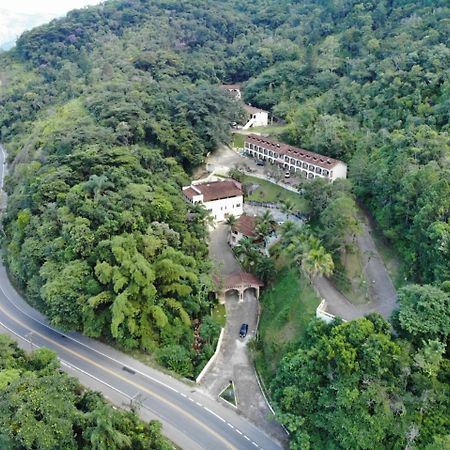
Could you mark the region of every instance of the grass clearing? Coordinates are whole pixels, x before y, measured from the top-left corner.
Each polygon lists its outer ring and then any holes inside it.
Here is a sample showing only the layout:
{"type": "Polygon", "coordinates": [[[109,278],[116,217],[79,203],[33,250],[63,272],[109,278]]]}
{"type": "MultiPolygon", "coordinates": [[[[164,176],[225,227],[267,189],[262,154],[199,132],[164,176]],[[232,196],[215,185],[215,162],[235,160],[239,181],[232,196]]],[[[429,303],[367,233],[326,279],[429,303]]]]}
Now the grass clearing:
{"type": "Polygon", "coordinates": [[[233,133],[232,136],[232,146],[235,148],[242,148],[244,147],[245,139],[245,135],[237,133],[233,133]]]}
{"type": "Polygon", "coordinates": [[[276,138],[278,136],[279,136],[283,133],[288,129],[288,125],[271,125],[273,126],[261,127],[252,127],[250,131],[253,133],[259,133],[276,138]]]}
{"type": "Polygon", "coordinates": [[[225,305],[223,304],[218,304],[213,308],[212,313],[212,317],[222,326],[220,327],[225,327],[226,319],[226,314],[225,305]]]}
{"type": "Polygon", "coordinates": [[[235,392],[234,385],[233,383],[230,383],[219,395],[222,399],[231,404],[232,406],[237,407],[237,401],[235,392]]]}
{"type": "Polygon", "coordinates": [[[292,201],[298,212],[307,212],[307,201],[298,193],[289,191],[278,185],[271,182],[247,175],[245,175],[241,178],[243,183],[258,185],[258,188],[253,191],[247,198],[247,200],[265,202],[269,202],[278,203],[287,200],[292,201]]]}
{"type": "Polygon", "coordinates": [[[266,383],[270,381],[282,357],[296,345],[303,337],[307,324],[315,315],[315,311],[320,302],[320,300],[306,278],[298,273],[295,269],[284,268],[278,273],[276,282],[264,292],[260,299],[262,311],[259,327],[259,338],[257,346],[256,365],[259,372],[266,383]]]}

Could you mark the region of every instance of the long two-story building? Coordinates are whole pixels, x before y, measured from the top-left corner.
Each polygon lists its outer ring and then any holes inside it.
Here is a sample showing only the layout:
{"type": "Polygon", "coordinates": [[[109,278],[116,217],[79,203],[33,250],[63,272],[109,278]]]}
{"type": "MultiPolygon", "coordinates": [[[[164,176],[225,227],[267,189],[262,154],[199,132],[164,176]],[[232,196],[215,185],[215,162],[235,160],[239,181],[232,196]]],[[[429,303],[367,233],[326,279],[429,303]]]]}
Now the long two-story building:
{"type": "Polygon", "coordinates": [[[273,164],[277,164],[287,171],[294,172],[300,172],[304,178],[311,179],[319,177],[333,181],[339,178],[347,178],[347,165],[341,161],[309,151],[302,149],[262,136],[252,134],[247,136],[245,143],[245,151],[256,159],[267,161],[273,164]]]}

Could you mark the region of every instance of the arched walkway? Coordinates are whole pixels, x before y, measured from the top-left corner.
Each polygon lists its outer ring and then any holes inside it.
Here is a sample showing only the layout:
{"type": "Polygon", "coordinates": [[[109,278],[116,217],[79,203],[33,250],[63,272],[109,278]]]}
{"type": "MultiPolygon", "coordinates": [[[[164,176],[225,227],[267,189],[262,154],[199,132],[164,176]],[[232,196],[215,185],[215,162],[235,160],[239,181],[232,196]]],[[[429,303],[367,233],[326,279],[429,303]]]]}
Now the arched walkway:
{"type": "Polygon", "coordinates": [[[258,278],[251,274],[246,272],[235,272],[228,276],[225,281],[222,291],[223,295],[221,297],[224,299],[226,293],[230,291],[236,291],[238,294],[239,302],[243,302],[244,298],[244,292],[249,289],[254,289],[256,298],[259,299],[260,288],[264,285],[258,278]]]}

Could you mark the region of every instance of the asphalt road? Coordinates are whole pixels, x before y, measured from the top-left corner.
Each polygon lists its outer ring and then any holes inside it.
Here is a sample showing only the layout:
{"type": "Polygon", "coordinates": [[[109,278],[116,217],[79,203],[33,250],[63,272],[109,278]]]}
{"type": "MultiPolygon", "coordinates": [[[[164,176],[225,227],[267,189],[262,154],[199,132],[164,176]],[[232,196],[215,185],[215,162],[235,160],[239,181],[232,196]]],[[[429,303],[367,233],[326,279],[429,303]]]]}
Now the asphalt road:
{"type": "MultiPolygon", "coordinates": [[[[58,353],[63,369],[77,377],[84,385],[101,392],[113,403],[120,407],[128,406],[133,402],[142,418],[146,420],[157,419],[163,423],[163,433],[177,445],[186,450],[203,449],[258,449],[277,450],[283,448],[270,437],[233,411],[226,408],[204,393],[200,388],[193,384],[184,383],[166,374],[151,368],[128,356],[108,346],[77,333],[64,333],[50,326],[44,316],[29,306],[10,283],[5,268],[1,262],[0,267],[0,331],[6,332],[15,338],[21,346],[27,349],[46,347],[58,353]]],[[[3,148],[0,144],[0,181],[3,185],[6,155],[3,148]]]]}

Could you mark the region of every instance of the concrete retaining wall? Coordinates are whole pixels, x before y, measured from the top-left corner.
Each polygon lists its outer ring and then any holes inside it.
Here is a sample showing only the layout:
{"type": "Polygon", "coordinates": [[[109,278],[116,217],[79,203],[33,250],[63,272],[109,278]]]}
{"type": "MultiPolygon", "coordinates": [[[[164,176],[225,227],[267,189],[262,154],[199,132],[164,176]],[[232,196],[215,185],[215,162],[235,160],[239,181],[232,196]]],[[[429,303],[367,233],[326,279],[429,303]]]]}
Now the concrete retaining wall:
{"type": "Polygon", "coordinates": [[[200,383],[202,379],[205,375],[211,366],[214,362],[220,350],[221,345],[223,340],[224,330],[224,328],[221,328],[221,330],[215,352],[196,379],[196,383],[200,383]]]}
{"type": "Polygon", "coordinates": [[[323,299],[319,305],[316,310],[316,317],[323,320],[327,323],[328,323],[332,322],[335,318],[335,316],[327,312],[326,311],[326,301],[323,299]]]}

